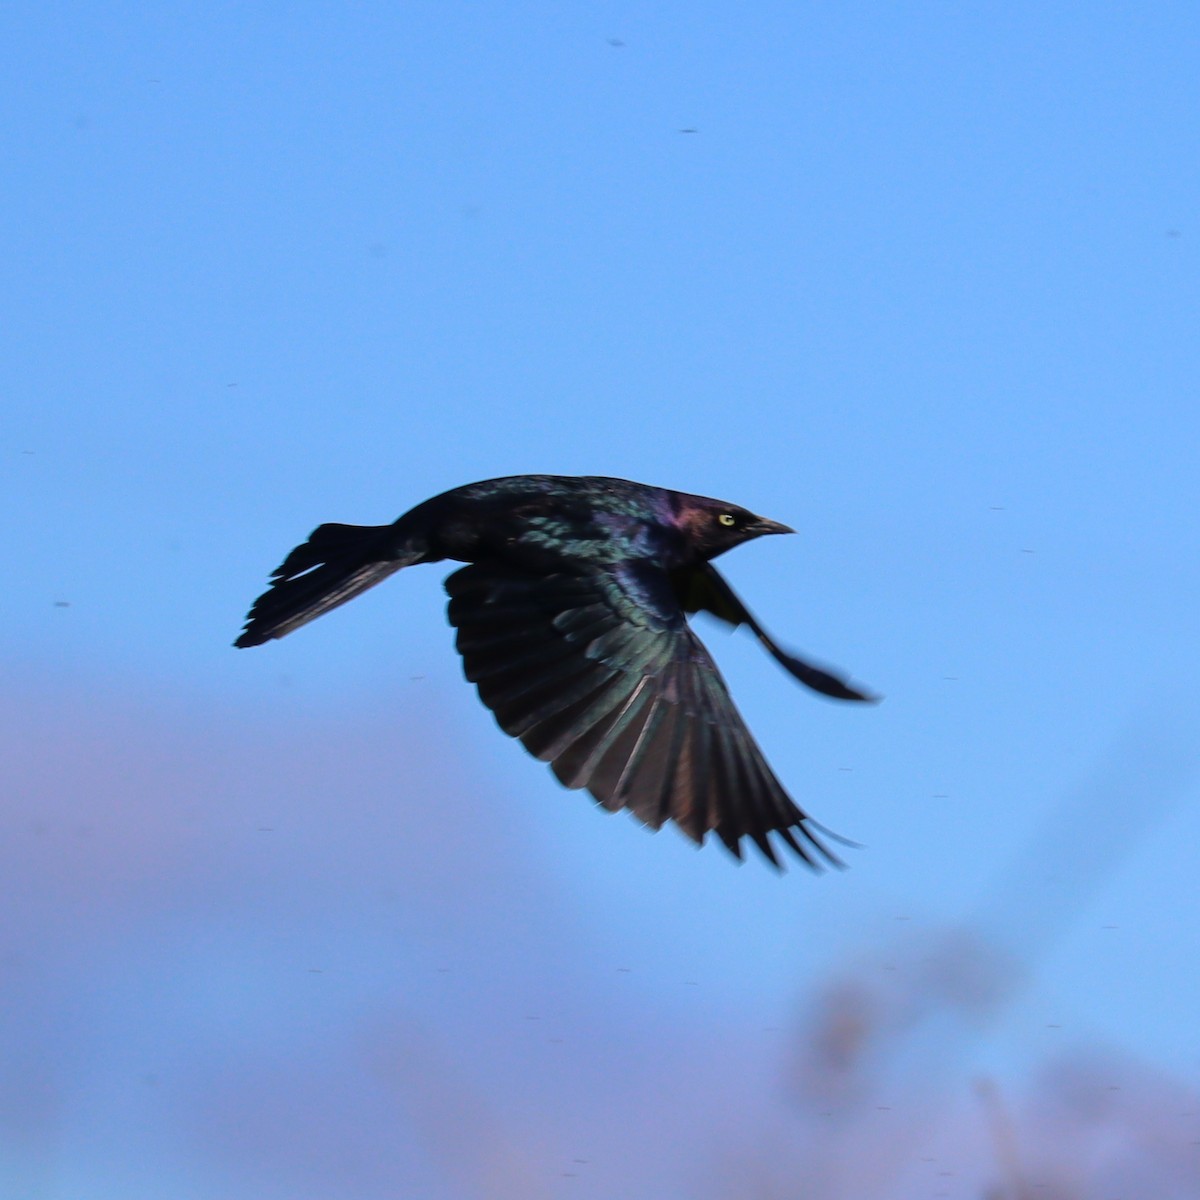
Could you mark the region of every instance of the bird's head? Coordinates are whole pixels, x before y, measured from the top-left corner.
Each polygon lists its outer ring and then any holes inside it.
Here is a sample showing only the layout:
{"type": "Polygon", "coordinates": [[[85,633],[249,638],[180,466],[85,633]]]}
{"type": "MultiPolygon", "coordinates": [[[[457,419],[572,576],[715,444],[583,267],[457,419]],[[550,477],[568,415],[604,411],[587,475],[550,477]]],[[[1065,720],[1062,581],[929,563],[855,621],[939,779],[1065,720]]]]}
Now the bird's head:
{"type": "Polygon", "coordinates": [[[696,496],[685,496],[679,515],[690,544],[698,550],[704,559],[710,559],[745,542],[764,535],[796,532],[791,527],[757,515],[741,507],[722,501],[696,496]]]}

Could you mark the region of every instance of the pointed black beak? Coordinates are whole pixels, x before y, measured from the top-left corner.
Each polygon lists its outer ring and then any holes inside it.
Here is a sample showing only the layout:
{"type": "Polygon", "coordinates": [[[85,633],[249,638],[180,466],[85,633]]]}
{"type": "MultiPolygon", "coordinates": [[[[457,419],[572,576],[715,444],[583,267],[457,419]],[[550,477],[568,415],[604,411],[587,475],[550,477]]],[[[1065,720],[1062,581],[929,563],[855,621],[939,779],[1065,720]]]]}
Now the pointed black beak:
{"type": "Polygon", "coordinates": [[[756,518],[754,522],[749,525],[748,531],[755,535],[782,534],[791,534],[796,532],[793,528],[781,523],[764,518],[756,518]]]}

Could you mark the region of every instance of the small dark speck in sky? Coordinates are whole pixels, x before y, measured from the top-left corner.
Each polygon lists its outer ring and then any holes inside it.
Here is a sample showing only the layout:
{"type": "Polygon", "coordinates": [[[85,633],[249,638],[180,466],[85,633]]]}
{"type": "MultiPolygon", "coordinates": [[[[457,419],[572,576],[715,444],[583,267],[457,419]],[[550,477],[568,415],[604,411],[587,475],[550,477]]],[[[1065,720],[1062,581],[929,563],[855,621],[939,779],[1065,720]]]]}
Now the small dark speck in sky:
{"type": "Polygon", "coordinates": [[[1165,235],[1169,238],[1180,238],[1182,235],[1181,231],[1177,229],[1168,229],[1165,235]]]}
{"type": "Polygon", "coordinates": [[[621,38],[610,38],[606,40],[608,45],[613,48],[625,48],[626,44],[621,38]]]}
{"type": "Polygon", "coordinates": [[[59,608],[67,608],[71,606],[70,602],[63,600],[59,600],[54,602],[54,607],[59,608]]]}
{"type": "Polygon", "coordinates": [[[698,132],[698,129],[695,127],[688,127],[682,128],[677,132],[684,134],[692,134],[698,132]]]}

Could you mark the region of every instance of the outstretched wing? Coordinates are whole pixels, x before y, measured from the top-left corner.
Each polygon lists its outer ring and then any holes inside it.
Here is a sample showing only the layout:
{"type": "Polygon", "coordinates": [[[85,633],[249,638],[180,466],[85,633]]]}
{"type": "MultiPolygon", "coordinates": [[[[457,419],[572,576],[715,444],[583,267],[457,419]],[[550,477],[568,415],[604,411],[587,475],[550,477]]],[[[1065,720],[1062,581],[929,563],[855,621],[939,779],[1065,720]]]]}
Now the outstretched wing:
{"type": "Polygon", "coordinates": [[[707,562],[698,567],[688,567],[672,574],[672,583],[685,612],[706,611],[736,628],[744,623],[751,629],[764,647],[786,670],[802,683],[821,694],[841,700],[877,703],[880,697],[854,687],[841,677],[782,648],[773,640],[712,564],[707,562]]]}
{"type": "Polygon", "coordinates": [[[466,674],[505,732],[521,740],[530,753],[549,764],[566,787],[586,787],[599,803],[613,811],[626,807],[655,830],[672,818],[697,844],[713,829],[732,853],[741,858],[740,838],[748,835],[773,864],[780,865],[769,837],[774,832],[811,866],[840,862],[817,838],[805,813],[795,805],[773,774],[739,714],[711,657],[689,626],[666,573],[645,564],[609,566],[582,573],[533,574],[508,564],[474,563],[448,577],[449,611],[466,674]]]}

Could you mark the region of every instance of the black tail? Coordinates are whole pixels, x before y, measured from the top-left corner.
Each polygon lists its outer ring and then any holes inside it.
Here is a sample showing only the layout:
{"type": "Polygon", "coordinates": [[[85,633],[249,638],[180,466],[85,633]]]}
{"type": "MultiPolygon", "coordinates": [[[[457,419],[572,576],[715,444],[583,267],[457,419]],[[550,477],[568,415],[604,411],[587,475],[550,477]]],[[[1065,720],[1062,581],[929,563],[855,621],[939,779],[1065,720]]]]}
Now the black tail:
{"type": "Polygon", "coordinates": [[[362,526],[332,523],[319,526],[305,543],[295,548],[273,573],[270,588],[257,598],[250,610],[244,630],[233,644],[238,647],[251,647],[282,636],[347,601],[398,570],[422,560],[424,549],[423,539],[405,538],[396,525],[362,526]]]}

